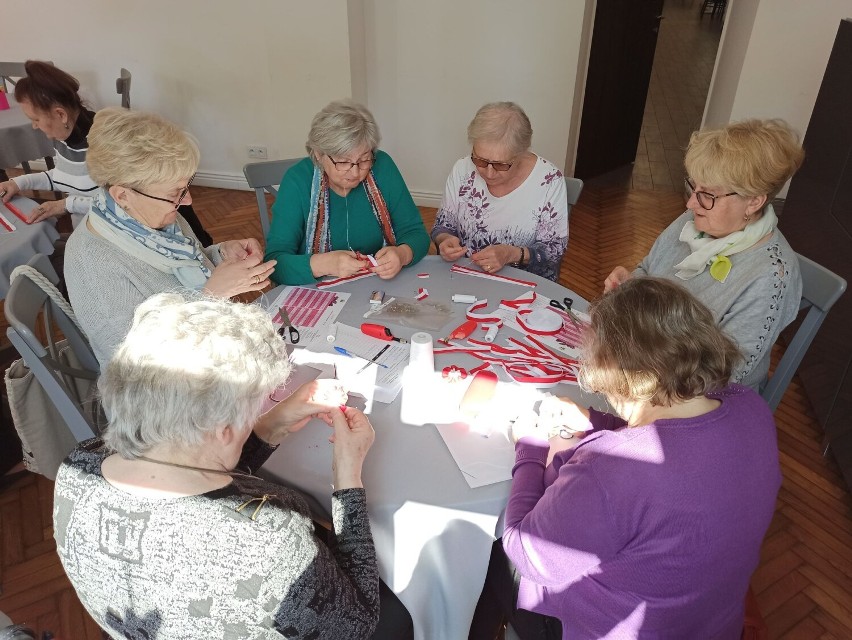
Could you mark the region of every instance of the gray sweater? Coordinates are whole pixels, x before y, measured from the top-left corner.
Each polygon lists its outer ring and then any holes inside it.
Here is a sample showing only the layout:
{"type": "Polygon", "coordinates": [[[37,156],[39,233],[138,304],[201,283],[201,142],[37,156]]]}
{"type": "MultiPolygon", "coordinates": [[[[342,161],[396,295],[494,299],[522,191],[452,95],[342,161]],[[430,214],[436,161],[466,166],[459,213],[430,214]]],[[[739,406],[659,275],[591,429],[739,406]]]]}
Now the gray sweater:
{"type": "MultiPolygon", "coordinates": [[[[165,273],[127,253],[117,246],[91,231],[83,219],[67,241],[65,254],[64,271],[71,305],[89,339],[102,370],[130,330],[135,309],[146,299],[159,293],[184,290],[184,287],[174,275],[165,273]]],[[[218,244],[202,249],[215,266],[221,262],[218,244]]],[[[184,235],[199,243],[186,221],[178,214],[177,220],[184,235]]]]}
{"type": "MultiPolygon", "coordinates": [[[[114,638],[265,640],[292,638],[356,640],[369,637],[377,623],[379,611],[378,572],[364,489],[345,489],[332,493],[333,533],[327,546],[316,537],[307,505],[298,493],[258,478],[235,477],[229,486],[199,495],[168,499],[149,499],[123,492],[102,477],[101,464],[110,453],[98,438],[81,443],[64,462],[55,481],[54,526],[58,553],[66,572],[88,613],[114,638]]],[[[257,469],[274,450],[252,435],[244,448],[239,467],[257,469]]]]}
{"type": "Polygon", "coordinates": [[[634,274],[666,277],[682,285],[700,300],[710,309],[718,323],[738,345],[745,358],[731,380],[758,390],[768,373],[771,349],[783,328],[796,318],[802,294],[802,283],[797,256],[777,227],[766,241],[742,252],[729,256],[733,268],[724,284],[712,278],[708,269],[690,280],[682,280],[676,276],[674,266],[690,254],[689,246],[679,239],[683,227],[693,216],[688,209],[658,237],[649,253],[641,262],[634,274]]]}

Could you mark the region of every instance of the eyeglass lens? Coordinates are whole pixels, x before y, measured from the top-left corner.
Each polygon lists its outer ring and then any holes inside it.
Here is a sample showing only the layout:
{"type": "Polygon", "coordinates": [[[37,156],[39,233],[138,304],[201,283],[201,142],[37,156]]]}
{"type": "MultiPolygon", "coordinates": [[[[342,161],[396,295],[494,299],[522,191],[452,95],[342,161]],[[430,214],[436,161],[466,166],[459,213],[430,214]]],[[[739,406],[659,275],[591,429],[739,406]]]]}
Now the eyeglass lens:
{"type": "Polygon", "coordinates": [[[483,169],[491,165],[497,172],[503,172],[507,171],[512,167],[512,163],[490,161],[473,155],[471,155],[471,159],[475,166],[483,169]]]}

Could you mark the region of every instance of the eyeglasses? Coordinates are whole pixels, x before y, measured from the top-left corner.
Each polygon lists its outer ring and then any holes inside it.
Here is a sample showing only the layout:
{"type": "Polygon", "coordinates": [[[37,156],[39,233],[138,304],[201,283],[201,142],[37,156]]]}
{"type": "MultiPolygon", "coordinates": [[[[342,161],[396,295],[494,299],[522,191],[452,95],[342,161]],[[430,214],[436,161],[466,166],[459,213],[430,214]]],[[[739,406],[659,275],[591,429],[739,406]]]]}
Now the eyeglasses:
{"type": "Polygon", "coordinates": [[[696,191],[693,183],[690,178],[685,178],[684,181],[688,196],[694,193],[695,194],[699,204],[704,210],[712,210],[717,199],[734,195],[739,195],[735,192],[732,192],[721,195],[716,195],[703,191],[696,191]]]}
{"type": "Polygon", "coordinates": [[[188,193],[190,185],[192,184],[196,174],[194,174],[188,181],[186,187],[184,187],[180,193],[176,202],[170,199],[150,195],[132,187],[130,187],[131,190],[139,194],[151,199],[170,203],[177,209],[188,193]]]}
{"type": "Polygon", "coordinates": [[[346,161],[335,161],[331,156],[327,156],[337,170],[344,173],[350,170],[354,167],[357,166],[359,170],[370,168],[375,161],[375,156],[374,154],[368,159],[356,162],[346,161]]]}
{"type": "Polygon", "coordinates": [[[484,169],[490,165],[493,169],[499,172],[503,172],[508,171],[512,167],[514,163],[506,162],[500,162],[487,160],[476,156],[472,153],[470,157],[476,167],[484,169]]]}

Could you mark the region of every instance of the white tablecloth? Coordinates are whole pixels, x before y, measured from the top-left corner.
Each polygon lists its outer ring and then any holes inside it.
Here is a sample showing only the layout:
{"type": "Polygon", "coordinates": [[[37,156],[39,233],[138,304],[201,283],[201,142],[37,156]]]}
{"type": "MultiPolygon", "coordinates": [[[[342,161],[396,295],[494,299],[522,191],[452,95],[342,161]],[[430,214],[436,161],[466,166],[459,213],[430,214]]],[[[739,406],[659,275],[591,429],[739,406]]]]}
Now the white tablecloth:
{"type": "Polygon", "coordinates": [[[15,101],[13,95],[6,93],[10,109],[0,111],[0,168],[7,168],[14,167],[23,162],[39,159],[48,156],[52,157],[55,153],[51,141],[39,130],[33,129],[32,124],[15,101]]]}
{"type": "MultiPolygon", "coordinates": [[[[412,615],[417,640],[453,640],[466,638],[485,575],[499,517],[505,507],[511,483],[507,481],[473,489],[469,487],[434,425],[418,426],[403,423],[399,412],[406,393],[417,394],[417,389],[405,389],[392,405],[374,404],[370,417],[378,436],[364,464],[363,476],[381,577],[400,598],[412,615]]],[[[365,321],[362,316],[369,308],[370,291],[382,288],[388,296],[413,297],[420,286],[428,288],[430,301],[445,301],[453,307],[453,320],[432,335],[438,339],[463,322],[467,305],[450,303],[452,293],[474,294],[496,305],[500,298],[514,298],[527,291],[524,287],[456,274],[451,276],[448,263],[436,256],[430,256],[387,282],[374,277],[360,280],[338,289],[352,294],[337,321],[356,327],[365,321]],[[429,272],[429,279],[418,279],[415,274],[429,272]]],[[[261,474],[308,492],[330,511],[332,449],[328,442],[328,426],[315,420],[300,431],[290,436],[261,470],[261,474]]],[[[579,296],[554,283],[508,267],[501,274],[538,282],[537,292],[552,298],[574,297],[576,309],[584,310],[587,305],[579,296]]],[[[550,391],[591,403],[576,386],[562,385],[550,391]]],[[[436,370],[457,362],[458,357],[436,356],[436,370]]],[[[415,330],[390,324],[395,335],[408,339],[415,330]]],[[[271,301],[278,292],[267,295],[271,301]]]]}
{"type": "MultiPolygon", "coordinates": [[[[0,205],[0,213],[16,226],[16,231],[10,233],[4,227],[0,227],[0,299],[4,299],[10,286],[9,278],[14,268],[29,261],[36,254],[52,255],[54,249],[54,244],[60,236],[55,227],[56,219],[52,218],[32,225],[28,225],[16,217],[4,206],[0,205]]],[[[29,199],[21,197],[14,197],[11,201],[26,217],[38,204],[29,199]]]]}

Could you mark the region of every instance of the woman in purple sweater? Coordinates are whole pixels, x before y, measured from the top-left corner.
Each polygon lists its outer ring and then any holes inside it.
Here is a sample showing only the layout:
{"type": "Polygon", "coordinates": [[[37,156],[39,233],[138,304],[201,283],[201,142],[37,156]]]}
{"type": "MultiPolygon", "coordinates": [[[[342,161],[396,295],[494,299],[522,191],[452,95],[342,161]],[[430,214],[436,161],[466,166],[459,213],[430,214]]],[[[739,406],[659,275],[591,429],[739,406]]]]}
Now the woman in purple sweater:
{"type": "Polygon", "coordinates": [[[558,423],[587,434],[578,445],[576,439],[549,441],[543,425],[516,429],[516,461],[503,538],[495,543],[487,577],[469,637],[492,639],[506,617],[522,638],[671,638],[740,638],[744,619],[744,600],[750,577],[758,564],[761,542],[771,520],[781,479],[773,418],[763,400],[749,388],[727,384],[739,354],[733,342],[718,329],[709,311],[688,292],[668,280],[647,277],[629,280],[594,303],[580,379],[584,386],[606,395],[618,416],[583,409],[566,400],[557,401],[558,423]]]}

